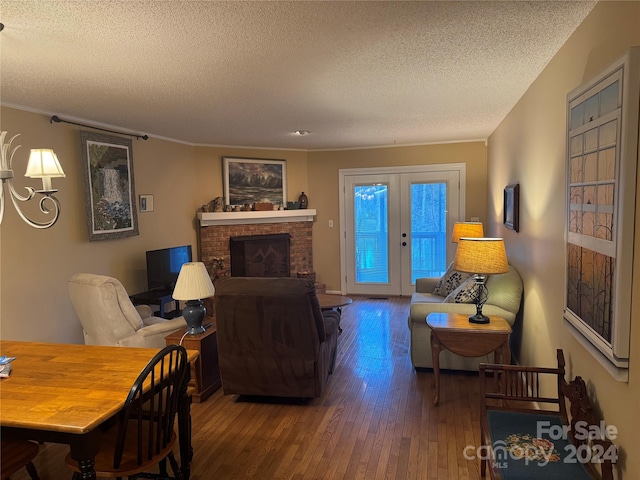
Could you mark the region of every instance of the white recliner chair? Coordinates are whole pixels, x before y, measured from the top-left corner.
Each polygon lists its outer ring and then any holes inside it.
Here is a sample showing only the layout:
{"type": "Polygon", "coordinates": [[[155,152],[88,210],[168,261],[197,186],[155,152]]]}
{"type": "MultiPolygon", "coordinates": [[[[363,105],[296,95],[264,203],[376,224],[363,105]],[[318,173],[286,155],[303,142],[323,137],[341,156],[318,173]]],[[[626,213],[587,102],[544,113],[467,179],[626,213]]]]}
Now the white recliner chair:
{"type": "Polygon", "coordinates": [[[92,345],[106,345],[131,347],[162,348],[166,345],[165,337],[176,330],[187,325],[183,317],[169,320],[153,316],[151,308],[146,305],[134,306],[120,281],[111,277],[87,273],[77,273],[70,278],[68,284],[71,300],[83,328],[85,344],[92,345]]]}

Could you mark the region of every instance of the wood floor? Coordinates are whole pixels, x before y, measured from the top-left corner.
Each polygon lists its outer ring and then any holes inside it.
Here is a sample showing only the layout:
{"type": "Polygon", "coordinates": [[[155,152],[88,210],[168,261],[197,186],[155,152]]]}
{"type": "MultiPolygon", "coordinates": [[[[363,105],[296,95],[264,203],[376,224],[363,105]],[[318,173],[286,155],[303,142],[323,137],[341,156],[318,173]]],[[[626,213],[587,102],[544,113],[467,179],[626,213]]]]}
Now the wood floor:
{"type": "MultiPolygon", "coordinates": [[[[464,447],[479,445],[479,387],[477,374],[444,372],[441,376],[441,398],[439,407],[432,406],[434,391],[432,371],[414,371],[409,358],[408,298],[371,299],[355,296],[353,304],[343,308],[342,327],[336,369],[322,397],[305,403],[249,402],[238,396],[224,396],[220,390],[204,402],[192,406],[194,456],[191,480],[274,479],[306,480],[351,479],[442,479],[479,479],[479,461],[465,459],[464,447]]],[[[42,480],[57,480],[71,478],[62,461],[67,447],[46,444],[34,462],[42,480]]],[[[27,471],[23,470],[11,480],[28,480],[27,471]]]]}

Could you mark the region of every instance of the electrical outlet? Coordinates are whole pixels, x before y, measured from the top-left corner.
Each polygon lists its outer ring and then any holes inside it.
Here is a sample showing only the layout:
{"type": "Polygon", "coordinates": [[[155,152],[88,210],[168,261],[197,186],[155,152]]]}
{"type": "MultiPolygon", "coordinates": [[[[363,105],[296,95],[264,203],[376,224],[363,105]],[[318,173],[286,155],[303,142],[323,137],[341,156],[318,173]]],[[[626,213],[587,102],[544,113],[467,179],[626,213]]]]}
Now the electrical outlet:
{"type": "Polygon", "coordinates": [[[480,222],[480,218],[478,217],[471,217],[471,222],[480,222]]]}

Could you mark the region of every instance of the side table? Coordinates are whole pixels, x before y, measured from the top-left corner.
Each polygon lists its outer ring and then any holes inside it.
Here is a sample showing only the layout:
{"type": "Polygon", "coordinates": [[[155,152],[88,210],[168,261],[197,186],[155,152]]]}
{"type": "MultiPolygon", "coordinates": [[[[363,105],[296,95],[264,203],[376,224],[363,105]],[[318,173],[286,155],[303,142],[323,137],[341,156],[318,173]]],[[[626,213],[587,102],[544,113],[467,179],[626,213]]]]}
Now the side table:
{"type": "Polygon", "coordinates": [[[431,329],[431,344],[436,393],[433,403],[438,406],[440,393],[439,370],[439,358],[441,349],[446,349],[455,354],[467,357],[478,357],[494,352],[494,363],[510,363],[509,337],[511,332],[511,327],[504,318],[497,316],[491,316],[489,324],[478,324],[470,323],[467,315],[444,313],[430,313],[425,320],[431,329]]]}
{"type": "Polygon", "coordinates": [[[158,315],[162,318],[174,318],[181,315],[179,301],[173,299],[171,290],[152,290],[139,293],[129,296],[134,305],[139,305],[143,304],[150,305],[159,305],[159,311],[158,315]],[[166,312],[166,305],[175,302],[175,310],[171,312],[166,312]]]}
{"type": "Polygon", "coordinates": [[[200,353],[197,359],[191,366],[191,378],[189,386],[194,387],[193,402],[200,403],[207,399],[211,394],[221,387],[221,378],[220,378],[216,327],[215,321],[209,317],[205,319],[204,325],[206,329],[204,333],[193,335],[185,335],[186,328],[180,329],[165,337],[166,344],[181,344],[188,350],[196,350],[200,353]]]}

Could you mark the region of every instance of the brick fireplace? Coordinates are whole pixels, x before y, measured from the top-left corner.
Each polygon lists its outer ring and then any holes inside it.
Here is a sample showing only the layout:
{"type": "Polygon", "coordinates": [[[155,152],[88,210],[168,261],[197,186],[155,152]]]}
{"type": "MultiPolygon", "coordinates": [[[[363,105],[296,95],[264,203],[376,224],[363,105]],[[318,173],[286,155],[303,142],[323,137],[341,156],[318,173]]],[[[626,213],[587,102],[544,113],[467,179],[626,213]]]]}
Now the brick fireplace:
{"type": "MultiPolygon", "coordinates": [[[[296,276],[298,271],[313,271],[312,250],[312,221],[293,221],[266,223],[242,223],[207,225],[201,219],[201,225],[199,231],[199,259],[209,267],[215,257],[222,257],[225,269],[230,269],[231,262],[230,241],[231,237],[241,237],[265,235],[290,234],[289,271],[290,276],[296,276]]],[[[231,215],[229,212],[217,215],[231,215]]],[[[250,214],[262,212],[246,212],[250,214]]]]}
{"type": "Polygon", "coordinates": [[[231,267],[231,276],[259,277],[291,277],[290,264],[290,233],[284,234],[255,235],[239,237],[231,237],[230,241],[231,267]]]}

